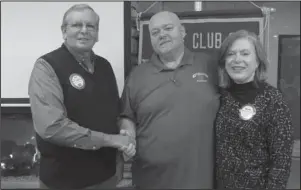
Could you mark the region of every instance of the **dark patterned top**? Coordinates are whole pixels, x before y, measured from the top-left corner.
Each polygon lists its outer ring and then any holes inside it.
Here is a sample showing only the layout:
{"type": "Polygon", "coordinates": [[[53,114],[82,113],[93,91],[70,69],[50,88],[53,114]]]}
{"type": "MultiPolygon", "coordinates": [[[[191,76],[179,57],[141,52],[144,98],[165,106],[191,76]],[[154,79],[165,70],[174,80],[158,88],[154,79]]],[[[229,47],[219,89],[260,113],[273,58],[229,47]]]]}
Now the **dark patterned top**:
{"type": "Polygon", "coordinates": [[[291,159],[293,143],[292,134],[292,121],[289,109],[284,100],[282,95],[277,89],[266,83],[262,83],[254,98],[250,103],[254,106],[256,113],[251,119],[247,120],[240,119],[239,110],[244,106],[246,102],[242,103],[237,97],[232,95],[229,90],[223,90],[221,98],[221,106],[216,119],[216,179],[217,188],[227,188],[232,189],[236,188],[243,189],[285,189],[290,173],[291,159]]]}

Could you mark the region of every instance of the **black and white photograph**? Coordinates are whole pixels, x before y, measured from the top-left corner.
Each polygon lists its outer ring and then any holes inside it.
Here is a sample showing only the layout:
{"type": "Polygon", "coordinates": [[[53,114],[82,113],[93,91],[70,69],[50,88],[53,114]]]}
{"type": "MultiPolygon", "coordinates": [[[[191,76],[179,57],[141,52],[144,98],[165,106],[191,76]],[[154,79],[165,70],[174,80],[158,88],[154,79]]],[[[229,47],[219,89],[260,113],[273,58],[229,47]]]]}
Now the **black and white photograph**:
{"type": "Polygon", "coordinates": [[[1,2],[1,189],[189,189],[300,189],[300,1],[130,1],[96,2],[12,2],[1,2]]]}

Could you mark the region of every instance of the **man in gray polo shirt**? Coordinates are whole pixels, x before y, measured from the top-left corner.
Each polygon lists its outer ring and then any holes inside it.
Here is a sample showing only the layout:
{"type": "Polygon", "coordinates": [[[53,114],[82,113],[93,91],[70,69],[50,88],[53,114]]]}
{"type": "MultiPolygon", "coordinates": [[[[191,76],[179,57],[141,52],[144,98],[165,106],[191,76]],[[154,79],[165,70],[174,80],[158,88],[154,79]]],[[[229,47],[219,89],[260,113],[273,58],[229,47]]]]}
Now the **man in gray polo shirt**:
{"type": "Polygon", "coordinates": [[[123,104],[121,127],[129,135],[136,137],[137,146],[132,169],[133,175],[133,182],[137,188],[193,188],[197,189],[204,188],[213,188],[214,160],[214,122],[219,103],[219,95],[215,86],[217,78],[215,67],[209,63],[209,57],[204,54],[190,52],[184,45],[185,29],[176,14],[165,11],[155,14],[151,19],[149,25],[150,36],[154,52],[149,62],[138,66],[132,71],[126,82],[122,98],[123,104]]]}

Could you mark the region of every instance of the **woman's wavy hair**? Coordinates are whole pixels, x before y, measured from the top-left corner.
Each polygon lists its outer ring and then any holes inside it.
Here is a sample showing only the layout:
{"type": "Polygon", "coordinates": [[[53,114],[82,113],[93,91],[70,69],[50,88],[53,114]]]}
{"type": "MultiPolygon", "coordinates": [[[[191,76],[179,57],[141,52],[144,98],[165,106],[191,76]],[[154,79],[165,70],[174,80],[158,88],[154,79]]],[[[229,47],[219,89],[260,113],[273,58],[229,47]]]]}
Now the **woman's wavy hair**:
{"type": "Polygon", "coordinates": [[[240,30],[230,34],[223,42],[220,49],[218,50],[217,54],[218,66],[219,86],[222,88],[229,88],[233,82],[233,81],[228,74],[225,68],[225,62],[227,54],[229,49],[236,40],[241,39],[248,39],[254,46],[256,54],[256,58],[259,65],[258,66],[255,72],[254,81],[253,81],[255,86],[258,86],[258,82],[265,81],[266,79],[266,74],[269,63],[267,59],[266,53],[259,38],[258,37],[255,33],[244,30],[240,30]]]}

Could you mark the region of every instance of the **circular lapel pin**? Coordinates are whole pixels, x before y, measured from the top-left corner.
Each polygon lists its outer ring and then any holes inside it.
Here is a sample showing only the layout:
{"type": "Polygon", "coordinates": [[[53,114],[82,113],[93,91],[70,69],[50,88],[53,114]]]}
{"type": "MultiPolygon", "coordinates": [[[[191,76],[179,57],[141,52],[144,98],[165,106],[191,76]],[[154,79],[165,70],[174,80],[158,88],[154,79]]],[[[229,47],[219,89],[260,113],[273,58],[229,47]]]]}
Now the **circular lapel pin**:
{"type": "Polygon", "coordinates": [[[239,110],[240,113],[239,114],[240,118],[244,120],[248,120],[252,119],[252,117],[256,114],[256,110],[254,106],[249,104],[245,105],[239,110]]]}
{"type": "Polygon", "coordinates": [[[69,78],[71,85],[75,88],[80,90],[84,88],[85,86],[85,80],[78,74],[72,73],[74,74],[71,74],[69,78]]]}

